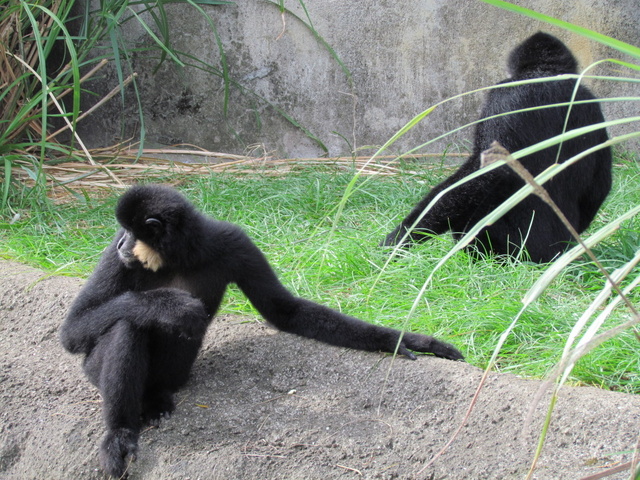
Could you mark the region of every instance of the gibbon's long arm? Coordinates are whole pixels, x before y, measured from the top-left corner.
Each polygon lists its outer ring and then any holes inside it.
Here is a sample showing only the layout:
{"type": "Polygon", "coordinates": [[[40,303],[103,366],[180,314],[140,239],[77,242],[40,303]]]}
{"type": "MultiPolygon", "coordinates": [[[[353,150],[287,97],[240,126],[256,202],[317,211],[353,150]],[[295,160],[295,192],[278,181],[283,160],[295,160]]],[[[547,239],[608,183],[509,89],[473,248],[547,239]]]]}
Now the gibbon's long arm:
{"type": "Polygon", "coordinates": [[[333,345],[371,351],[397,352],[411,359],[417,358],[410,350],[422,353],[430,353],[443,358],[458,360],[463,358],[459,351],[452,346],[430,336],[400,331],[371,324],[311,301],[293,296],[280,282],[264,255],[248,236],[238,229],[238,239],[232,243],[241,249],[230,256],[240,260],[232,269],[234,276],[233,280],[265,319],[279,329],[285,331],[333,345]]]}

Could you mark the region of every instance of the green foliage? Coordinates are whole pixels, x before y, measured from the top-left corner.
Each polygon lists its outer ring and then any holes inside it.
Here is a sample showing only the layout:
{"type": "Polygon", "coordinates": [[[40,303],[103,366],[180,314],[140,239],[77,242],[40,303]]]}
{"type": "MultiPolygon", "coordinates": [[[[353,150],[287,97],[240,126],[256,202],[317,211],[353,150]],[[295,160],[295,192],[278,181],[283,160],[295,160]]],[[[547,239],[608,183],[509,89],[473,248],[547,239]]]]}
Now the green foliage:
{"type": "MultiPolygon", "coordinates": [[[[0,215],[11,216],[19,209],[35,204],[48,209],[46,180],[42,165],[59,160],[92,161],[91,154],[75,134],[76,123],[80,120],[80,95],[86,81],[96,74],[107,62],[112,64],[116,73],[121,101],[125,104],[125,90],[128,85],[133,85],[134,102],[138,105],[140,135],[139,153],[143,153],[145,137],[145,121],[133,69],[134,55],[157,59],[156,70],[167,60],[181,67],[195,68],[222,79],[223,113],[227,115],[231,90],[236,89],[256,104],[269,105],[291,124],[300,129],[326,151],[323,142],[286,111],[234,80],[227,63],[227,56],[210,9],[204,7],[228,5],[233,7],[234,2],[213,0],[166,0],[155,2],[144,0],[104,0],[86,3],[73,0],[44,0],[38,3],[29,3],[24,0],[0,0],[0,71],[8,81],[0,92],[0,215]],[[218,48],[219,63],[212,64],[176,49],[172,42],[172,33],[167,6],[174,2],[194,9],[206,20],[218,48]],[[134,21],[146,32],[149,42],[134,46],[127,40],[123,27],[134,21]],[[74,132],[71,141],[58,142],[60,130],[52,133],[52,124],[59,124],[61,119],[67,126],[61,131],[74,132]],[[71,24],[80,27],[78,35],[72,36],[66,27],[71,24]],[[52,59],[61,64],[51,67],[52,59]],[[66,97],[72,101],[62,102],[62,97],[66,97]]],[[[350,80],[350,73],[332,49],[316,30],[307,14],[307,26],[310,32],[330,53],[350,80]]],[[[285,8],[283,14],[296,16],[285,8]]],[[[306,10],[304,2],[299,0],[300,5],[306,10]]]]}
{"type": "MultiPolygon", "coordinates": [[[[73,0],[47,0],[37,3],[29,3],[23,0],[0,0],[0,70],[7,83],[0,92],[0,172],[2,179],[0,214],[13,215],[16,207],[36,206],[47,207],[46,186],[42,166],[55,158],[74,158],[79,161],[92,158],[77,135],[70,145],[59,143],[51,128],[54,118],[61,119],[73,133],[80,113],[81,69],[87,79],[99,69],[103,60],[111,60],[115,65],[124,101],[124,86],[134,78],[125,79],[125,74],[131,71],[130,63],[132,50],[123,39],[122,24],[138,18],[156,43],[151,48],[161,50],[160,63],[168,53],[175,61],[180,62],[171,51],[165,2],[140,2],[125,0],[109,0],[87,4],[73,0]],[[82,25],[80,36],[71,36],[67,28],[69,22],[82,25]],[[144,12],[149,13],[155,23],[152,30],[137,15],[144,12]],[[75,154],[76,146],[83,150],[80,157],[75,154]],[[96,10],[90,11],[86,5],[96,6],[96,10]],[[61,102],[66,95],[71,101],[61,102]],[[153,30],[160,32],[160,36],[154,35],[153,30]]],[[[216,5],[231,3],[205,0],[205,4],[216,5]]],[[[142,135],[144,140],[144,120],[141,115],[142,135]]]]}

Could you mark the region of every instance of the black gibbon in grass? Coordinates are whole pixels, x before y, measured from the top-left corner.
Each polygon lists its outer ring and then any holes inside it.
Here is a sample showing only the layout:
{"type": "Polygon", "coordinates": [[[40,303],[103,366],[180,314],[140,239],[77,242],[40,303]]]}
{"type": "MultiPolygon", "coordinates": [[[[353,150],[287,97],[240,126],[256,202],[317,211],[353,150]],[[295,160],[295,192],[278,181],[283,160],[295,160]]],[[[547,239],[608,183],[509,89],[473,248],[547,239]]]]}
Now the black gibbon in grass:
{"type": "MultiPolygon", "coordinates": [[[[404,244],[410,244],[427,240],[432,236],[451,231],[456,240],[460,239],[470,228],[524,185],[523,180],[508,166],[503,166],[463,184],[442,196],[412,230],[413,225],[430,202],[446,188],[480,168],[481,155],[495,140],[511,153],[568,131],[605,121],[599,103],[595,102],[532,110],[493,118],[489,117],[507,112],[546,105],[570,102],[576,86],[575,78],[492,89],[488,95],[480,117],[488,119],[477,125],[472,155],[454,174],[432,189],[381,244],[387,246],[397,245],[408,231],[404,244]]],[[[536,262],[549,262],[562,253],[573,239],[569,232],[549,207],[534,195],[530,195],[493,224],[483,229],[472,242],[472,251],[517,256],[523,251],[523,258],[536,262]]],[[[551,197],[579,233],[587,228],[610,191],[612,161],[610,148],[606,147],[590,154],[544,184],[551,197]]],[[[538,32],[516,47],[509,56],[508,67],[511,77],[502,83],[577,73],[577,60],[561,41],[549,34],[538,32]]],[[[600,129],[519,159],[534,177],[556,162],[560,163],[590,148],[609,140],[605,129],[600,129]]],[[[594,94],[580,84],[574,97],[577,102],[595,100],[594,94]]]]}
{"type": "Polygon", "coordinates": [[[101,464],[108,474],[118,477],[124,474],[129,460],[135,458],[140,428],[144,423],[157,424],[174,410],[173,393],[184,385],[200,348],[207,328],[218,308],[228,284],[235,283],[270,324],[281,330],[335,345],[371,351],[397,352],[412,359],[416,358],[412,350],[454,360],[462,359],[460,352],[450,345],[423,334],[406,333],[401,337],[399,331],[370,324],[307,300],[293,296],[280,282],[262,252],[238,226],[212,219],[200,213],[179,193],[171,188],[159,185],[133,186],[120,198],[115,216],[122,227],[104,253],[97,267],[75,300],[61,329],[61,342],[68,351],[85,355],[84,370],[91,382],[99,388],[103,402],[103,415],[107,430],[100,449],[101,464]]]}

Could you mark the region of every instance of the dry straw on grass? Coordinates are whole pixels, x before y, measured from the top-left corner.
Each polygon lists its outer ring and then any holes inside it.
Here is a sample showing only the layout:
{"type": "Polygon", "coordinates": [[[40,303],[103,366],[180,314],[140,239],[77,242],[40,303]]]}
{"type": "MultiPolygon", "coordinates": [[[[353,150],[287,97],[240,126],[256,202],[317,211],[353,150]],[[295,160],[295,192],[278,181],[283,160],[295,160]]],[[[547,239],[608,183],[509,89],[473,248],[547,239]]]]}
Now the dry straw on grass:
{"type": "MultiPolygon", "coordinates": [[[[267,155],[255,156],[226,154],[191,148],[145,149],[138,158],[138,151],[131,148],[109,147],[111,148],[92,151],[92,157],[99,165],[80,162],[70,162],[43,164],[42,169],[52,190],[64,186],[86,189],[120,187],[130,185],[142,180],[175,178],[178,180],[190,175],[209,175],[219,173],[239,175],[277,176],[311,168],[332,171],[357,171],[363,175],[394,175],[400,172],[399,157],[393,156],[376,157],[373,162],[369,156],[353,157],[278,159],[267,155]],[[122,183],[113,182],[114,176],[122,183]]],[[[441,158],[442,154],[413,155],[407,160],[422,161],[419,170],[423,172],[428,166],[423,163],[425,159],[441,158]]],[[[31,180],[25,171],[17,170],[15,173],[19,180],[28,184],[31,180]]],[[[449,154],[448,158],[464,158],[462,154],[449,154]]],[[[75,152],[79,157],[83,152],[75,152]]],[[[407,168],[402,169],[407,174],[407,168]]]]}

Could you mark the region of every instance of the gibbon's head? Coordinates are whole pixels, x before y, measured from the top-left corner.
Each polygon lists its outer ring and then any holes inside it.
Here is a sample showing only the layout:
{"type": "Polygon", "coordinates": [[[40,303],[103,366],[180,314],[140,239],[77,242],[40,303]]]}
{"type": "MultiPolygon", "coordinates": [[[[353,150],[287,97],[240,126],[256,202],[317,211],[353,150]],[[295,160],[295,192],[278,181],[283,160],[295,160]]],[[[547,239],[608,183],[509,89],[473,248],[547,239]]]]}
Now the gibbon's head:
{"type": "Polygon", "coordinates": [[[568,74],[576,74],[578,66],[576,59],[568,48],[557,38],[547,33],[537,32],[512,50],[509,56],[507,67],[511,78],[518,78],[523,77],[530,78],[568,74]]]}
{"type": "Polygon", "coordinates": [[[133,266],[137,261],[145,268],[155,272],[163,267],[182,263],[181,259],[189,248],[188,241],[189,235],[195,233],[191,230],[198,224],[196,211],[186,198],[172,188],[160,185],[138,185],[131,188],[120,197],[116,209],[116,218],[125,231],[118,242],[118,252],[121,259],[127,266],[133,266]]]}

